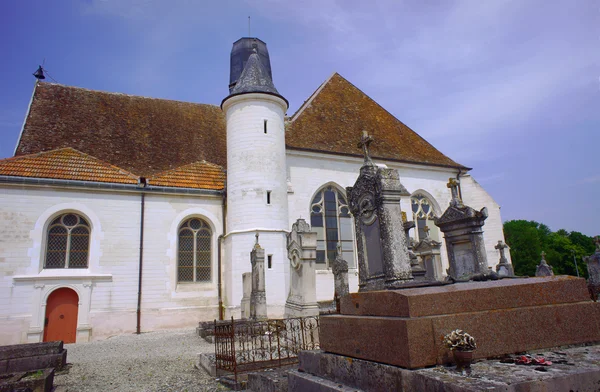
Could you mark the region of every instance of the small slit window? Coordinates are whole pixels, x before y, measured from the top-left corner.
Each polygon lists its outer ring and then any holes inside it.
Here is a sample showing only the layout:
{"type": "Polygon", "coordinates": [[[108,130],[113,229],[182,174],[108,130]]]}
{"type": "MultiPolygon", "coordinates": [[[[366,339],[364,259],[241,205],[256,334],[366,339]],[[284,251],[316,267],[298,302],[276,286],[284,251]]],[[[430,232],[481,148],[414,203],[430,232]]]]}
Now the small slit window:
{"type": "Polygon", "coordinates": [[[270,206],[271,202],[271,191],[267,191],[267,195],[266,193],[267,199],[267,204],[269,204],[270,206]]]}
{"type": "Polygon", "coordinates": [[[264,134],[267,134],[267,122],[269,122],[265,119],[263,123],[264,129],[264,134]]]}
{"type": "Polygon", "coordinates": [[[267,258],[267,265],[268,269],[272,269],[272,256],[274,255],[268,255],[267,258]]]}

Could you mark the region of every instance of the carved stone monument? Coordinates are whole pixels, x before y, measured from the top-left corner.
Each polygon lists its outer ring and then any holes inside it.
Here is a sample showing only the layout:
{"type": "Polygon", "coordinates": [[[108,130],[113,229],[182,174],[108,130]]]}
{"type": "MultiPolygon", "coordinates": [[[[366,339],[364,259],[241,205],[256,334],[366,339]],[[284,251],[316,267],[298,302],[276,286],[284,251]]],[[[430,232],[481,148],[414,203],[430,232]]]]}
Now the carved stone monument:
{"type": "Polygon", "coordinates": [[[584,257],[584,261],[587,265],[588,273],[588,287],[591,296],[594,301],[597,301],[600,290],[600,237],[596,235],[595,239],[596,249],[594,254],[588,257],[584,257]]]}
{"type": "Polygon", "coordinates": [[[317,242],[317,232],[311,232],[309,224],[303,219],[298,219],[292,226],[292,231],[288,234],[287,243],[288,257],[290,261],[290,290],[285,306],[284,317],[299,317],[319,315],[319,308],[316,299],[316,285],[315,266],[317,242]]]}
{"type": "Polygon", "coordinates": [[[336,257],[332,263],[332,270],[334,277],[334,301],[337,313],[339,313],[340,307],[340,298],[344,296],[349,294],[348,271],[348,263],[342,257],[341,244],[338,244],[337,249],[337,253],[336,257]]]}
{"type": "Polygon", "coordinates": [[[479,211],[463,204],[458,192],[458,184],[454,178],[450,178],[447,186],[451,189],[452,197],[450,204],[440,218],[434,218],[434,222],[444,234],[449,262],[448,277],[455,281],[468,281],[474,278],[484,277],[490,275],[487,262],[485,246],[482,227],[488,215],[487,208],[483,208],[479,211]]]}
{"type": "Polygon", "coordinates": [[[415,252],[423,261],[425,272],[424,279],[428,281],[441,281],[443,277],[443,273],[441,261],[441,243],[430,238],[429,233],[430,230],[426,225],[424,229],[425,234],[425,238],[419,241],[414,247],[415,252]]]}
{"type": "Polygon", "coordinates": [[[495,249],[499,250],[500,254],[500,259],[498,264],[496,267],[496,271],[500,277],[514,277],[514,269],[512,265],[505,256],[505,250],[509,247],[503,241],[499,240],[497,246],[496,244],[495,249]]]}
{"type": "Polygon", "coordinates": [[[252,274],[252,288],[250,302],[250,319],[267,319],[267,309],[265,287],[265,275],[264,264],[265,254],[264,250],[259,243],[259,234],[256,232],[256,241],[252,251],[251,252],[252,274]]]}
{"type": "Polygon", "coordinates": [[[545,253],[543,250],[541,253],[541,258],[542,258],[536,270],[536,276],[540,277],[553,276],[554,274],[551,266],[547,264],[546,260],[545,259],[545,253]]]}
{"type": "Polygon", "coordinates": [[[373,139],[365,131],[358,146],[362,148],[365,156],[364,163],[360,170],[360,174],[353,187],[348,187],[347,192],[350,210],[354,217],[358,253],[359,273],[359,291],[366,291],[399,288],[404,283],[412,280],[411,266],[404,231],[400,206],[401,196],[410,195],[400,182],[398,172],[388,168],[374,166],[370,158],[368,148],[373,139]]]}
{"type": "Polygon", "coordinates": [[[412,274],[415,281],[421,281],[426,280],[426,270],[420,262],[418,257],[414,251],[414,246],[416,245],[416,241],[410,237],[409,233],[411,229],[415,227],[415,221],[405,221],[403,224],[405,235],[406,242],[410,260],[412,274]]]}
{"type": "Polygon", "coordinates": [[[246,319],[250,317],[250,301],[252,289],[252,272],[242,273],[243,292],[243,296],[241,300],[241,318],[246,319]]]}

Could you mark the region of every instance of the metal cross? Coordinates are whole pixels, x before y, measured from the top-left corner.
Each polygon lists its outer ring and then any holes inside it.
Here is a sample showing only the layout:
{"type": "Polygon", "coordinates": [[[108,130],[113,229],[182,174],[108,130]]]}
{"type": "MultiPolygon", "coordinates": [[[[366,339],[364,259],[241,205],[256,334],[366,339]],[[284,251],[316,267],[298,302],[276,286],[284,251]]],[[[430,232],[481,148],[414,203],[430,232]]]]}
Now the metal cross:
{"type": "Polygon", "coordinates": [[[364,159],[364,165],[373,165],[373,163],[370,157],[369,152],[369,145],[374,141],[373,137],[369,135],[367,131],[363,131],[360,141],[356,146],[363,149],[364,159]]]}

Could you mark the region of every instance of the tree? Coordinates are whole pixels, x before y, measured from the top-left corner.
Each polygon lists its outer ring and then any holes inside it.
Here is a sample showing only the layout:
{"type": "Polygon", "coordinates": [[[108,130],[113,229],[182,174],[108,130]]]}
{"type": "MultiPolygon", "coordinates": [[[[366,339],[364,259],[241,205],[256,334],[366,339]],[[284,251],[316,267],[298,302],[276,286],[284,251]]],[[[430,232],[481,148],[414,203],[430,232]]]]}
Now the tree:
{"type": "Polygon", "coordinates": [[[510,253],[516,275],[534,276],[537,266],[541,259],[541,251],[546,251],[546,260],[553,268],[555,274],[577,275],[577,270],[580,276],[587,277],[587,269],[582,260],[582,256],[591,255],[595,250],[593,238],[578,232],[569,232],[563,229],[553,232],[546,225],[534,221],[518,220],[504,222],[504,231],[506,242],[510,247],[510,253]],[[577,261],[577,269],[576,269],[574,257],[577,261]]]}

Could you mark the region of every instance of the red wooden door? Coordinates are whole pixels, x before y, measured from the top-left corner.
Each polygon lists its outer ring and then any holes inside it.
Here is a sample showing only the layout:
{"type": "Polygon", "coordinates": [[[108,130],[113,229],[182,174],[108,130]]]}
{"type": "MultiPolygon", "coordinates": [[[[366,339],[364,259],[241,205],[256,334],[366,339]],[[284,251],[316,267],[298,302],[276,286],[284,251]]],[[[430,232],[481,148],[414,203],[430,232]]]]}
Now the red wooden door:
{"type": "Polygon", "coordinates": [[[78,296],[76,292],[71,289],[65,288],[61,288],[52,292],[48,298],[46,308],[44,335],[44,342],[61,340],[65,343],[76,343],[76,334],[78,310],[78,296]]]}

